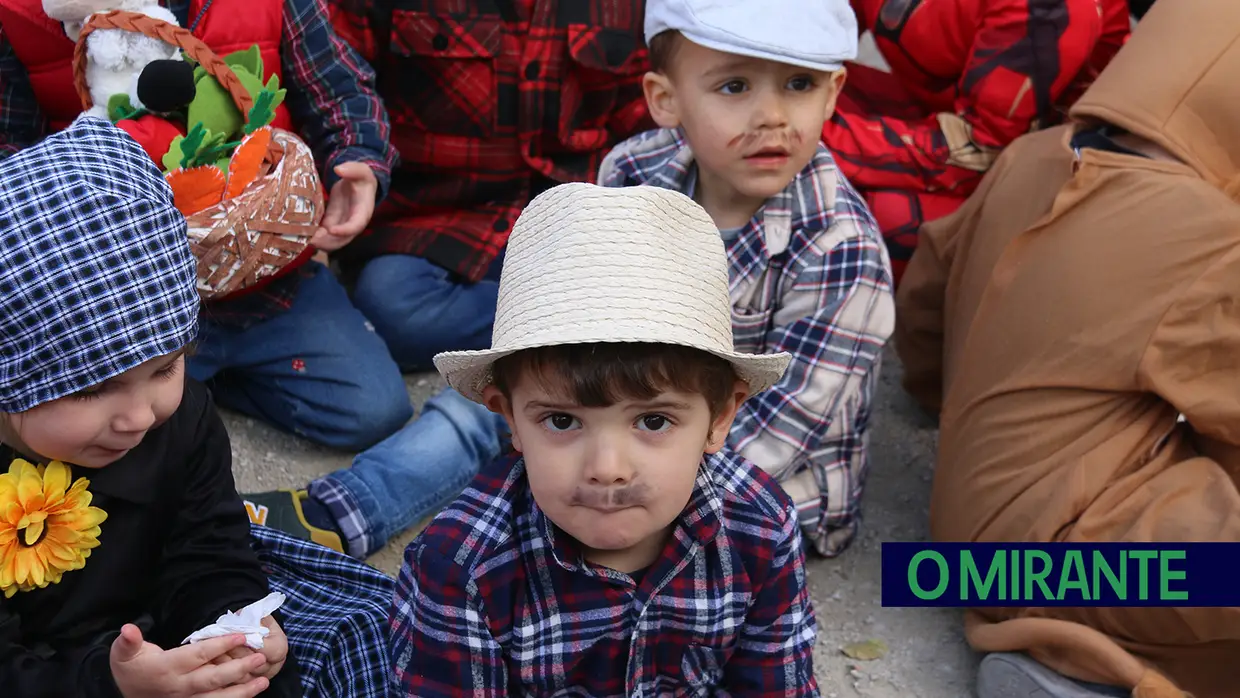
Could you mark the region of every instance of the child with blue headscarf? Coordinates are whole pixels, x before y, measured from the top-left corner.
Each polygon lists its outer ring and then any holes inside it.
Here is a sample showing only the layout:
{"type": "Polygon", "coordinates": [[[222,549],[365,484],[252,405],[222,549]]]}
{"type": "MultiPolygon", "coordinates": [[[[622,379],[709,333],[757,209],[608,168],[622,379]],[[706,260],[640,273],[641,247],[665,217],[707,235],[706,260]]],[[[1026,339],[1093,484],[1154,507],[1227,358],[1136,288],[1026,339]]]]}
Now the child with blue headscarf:
{"type": "Polygon", "coordinates": [[[387,695],[385,622],[391,582],[373,570],[328,549],[251,526],[233,482],[229,439],[205,387],[186,378],[184,362],[196,336],[199,302],[185,224],[161,175],[135,141],[105,122],[82,117],[67,129],[0,163],[0,593],[0,682],[6,694],[24,696],[213,696],[387,695]],[[263,618],[250,636],[232,633],[188,643],[189,638],[224,615],[269,597],[273,591],[284,595],[282,609],[263,618]]]}

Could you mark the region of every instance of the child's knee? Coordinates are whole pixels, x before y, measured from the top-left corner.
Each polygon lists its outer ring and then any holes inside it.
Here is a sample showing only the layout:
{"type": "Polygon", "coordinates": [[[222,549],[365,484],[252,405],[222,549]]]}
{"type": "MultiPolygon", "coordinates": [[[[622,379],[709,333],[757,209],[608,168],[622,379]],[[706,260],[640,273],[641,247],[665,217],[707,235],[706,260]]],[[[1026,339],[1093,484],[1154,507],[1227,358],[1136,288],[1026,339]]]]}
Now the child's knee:
{"type": "Polygon", "coordinates": [[[360,451],[371,447],[396,432],[413,417],[413,407],[403,382],[376,381],[373,385],[360,385],[352,392],[352,398],[346,403],[337,405],[341,415],[341,421],[337,430],[336,443],[330,445],[349,451],[360,451]]]}
{"type": "Polygon", "coordinates": [[[425,409],[438,411],[453,424],[460,434],[481,450],[493,451],[498,455],[501,435],[508,429],[502,417],[480,404],[467,399],[454,389],[446,388],[427,402],[425,409]]]}

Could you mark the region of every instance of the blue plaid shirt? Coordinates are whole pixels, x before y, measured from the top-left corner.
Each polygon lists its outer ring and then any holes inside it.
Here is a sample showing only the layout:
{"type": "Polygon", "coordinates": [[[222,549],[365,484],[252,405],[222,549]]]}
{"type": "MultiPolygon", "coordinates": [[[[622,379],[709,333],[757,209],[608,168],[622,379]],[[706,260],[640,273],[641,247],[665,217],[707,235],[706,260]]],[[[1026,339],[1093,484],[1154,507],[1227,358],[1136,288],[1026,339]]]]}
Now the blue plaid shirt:
{"type": "Polygon", "coordinates": [[[294,538],[279,531],[251,524],[251,545],[268,577],[270,589],[287,595],[280,612],[281,624],[299,669],[306,698],[384,698],[397,695],[387,654],[388,640],[387,616],[394,587],[393,580],[372,567],[322,546],[294,538]]]}
{"type": "MultiPolygon", "coordinates": [[[[752,353],[790,352],[794,361],[775,387],[745,402],[730,432],[729,446],[776,478],[795,502],[808,539],[823,556],[841,553],[855,535],[868,460],[869,422],[883,348],[893,331],[895,317],[891,264],[876,223],[861,197],[838,170],[831,154],[821,143],[811,161],[782,192],[769,199],[744,228],[724,234],[730,270],[734,342],[737,350],[752,353]]],[[[697,169],[691,149],[679,131],[656,129],[619,144],[601,165],[599,183],[606,186],[654,185],[694,196],[697,169]]]]}
{"type": "Polygon", "coordinates": [[[402,695],[426,698],[441,696],[602,696],[711,695],[791,697],[819,695],[811,661],[817,627],[807,587],[800,533],[792,503],[767,474],[727,452],[705,458],[692,493],[661,556],[637,578],[586,562],[575,542],[546,518],[531,495],[523,460],[509,456],[495,462],[409,546],[398,582],[392,620],[392,660],[402,695]]]}

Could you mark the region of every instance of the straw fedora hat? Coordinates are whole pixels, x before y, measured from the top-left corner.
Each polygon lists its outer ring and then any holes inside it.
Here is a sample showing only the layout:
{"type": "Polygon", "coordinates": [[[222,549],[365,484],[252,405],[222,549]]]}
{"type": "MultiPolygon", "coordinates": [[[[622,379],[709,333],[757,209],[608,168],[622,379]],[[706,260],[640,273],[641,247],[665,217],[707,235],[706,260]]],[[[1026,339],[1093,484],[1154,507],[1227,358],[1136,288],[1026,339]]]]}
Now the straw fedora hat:
{"type": "Polygon", "coordinates": [[[452,387],[471,400],[481,401],[481,393],[491,382],[491,366],[497,359],[524,349],[578,343],[665,343],[696,348],[728,360],[753,394],[764,391],[781,378],[791,358],[788,353],[757,355],[734,352],[727,264],[722,238],[709,215],[690,198],[671,190],[648,186],[609,188],[583,183],[570,183],[551,188],[532,200],[519,217],[510,236],[501,276],[491,350],[440,353],[433,362],[452,387]]]}

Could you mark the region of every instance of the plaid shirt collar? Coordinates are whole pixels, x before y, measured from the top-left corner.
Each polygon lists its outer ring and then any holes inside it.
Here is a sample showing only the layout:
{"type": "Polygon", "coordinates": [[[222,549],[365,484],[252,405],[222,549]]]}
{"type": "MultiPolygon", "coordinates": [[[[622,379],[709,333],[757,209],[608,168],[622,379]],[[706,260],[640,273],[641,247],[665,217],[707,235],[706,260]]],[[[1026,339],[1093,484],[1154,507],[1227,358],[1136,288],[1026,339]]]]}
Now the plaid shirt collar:
{"type": "MultiPolygon", "coordinates": [[[[685,565],[698,550],[712,542],[721,530],[722,502],[708,473],[704,461],[699,470],[690,500],[674,524],[673,535],[676,544],[674,548],[667,548],[650,571],[661,575],[667,565],[673,566],[673,574],[685,565]]],[[[530,489],[525,490],[525,505],[533,515],[519,533],[524,542],[535,542],[540,538],[546,541],[556,563],[567,572],[624,581],[628,576],[607,568],[587,562],[577,541],[559,529],[538,506],[530,489]]],[[[525,474],[525,464],[523,458],[516,463],[505,485],[505,489],[516,487],[525,474]]]]}
{"type": "MultiPolygon", "coordinates": [[[[694,198],[698,179],[698,170],[692,149],[680,129],[661,129],[650,132],[636,141],[627,153],[631,156],[616,164],[620,170],[637,182],[672,189],[694,198]]],[[[764,203],[740,232],[736,242],[754,246],[758,254],[753,255],[747,266],[766,265],[769,260],[786,252],[790,243],[794,221],[798,218],[794,193],[806,178],[811,179],[816,187],[819,179],[817,172],[819,156],[827,151],[821,145],[814,158],[787,186],[764,203]]],[[[747,274],[750,269],[744,268],[741,273],[747,274]]]]}

